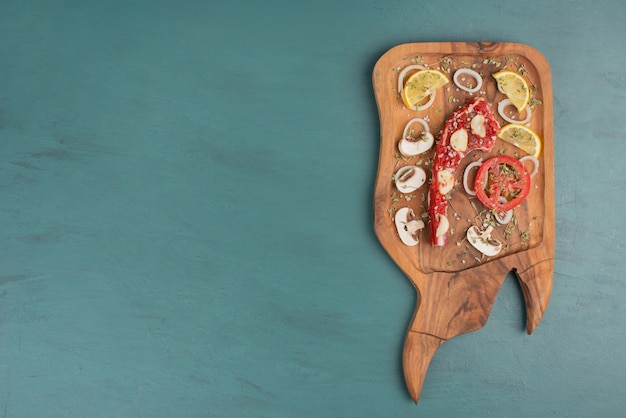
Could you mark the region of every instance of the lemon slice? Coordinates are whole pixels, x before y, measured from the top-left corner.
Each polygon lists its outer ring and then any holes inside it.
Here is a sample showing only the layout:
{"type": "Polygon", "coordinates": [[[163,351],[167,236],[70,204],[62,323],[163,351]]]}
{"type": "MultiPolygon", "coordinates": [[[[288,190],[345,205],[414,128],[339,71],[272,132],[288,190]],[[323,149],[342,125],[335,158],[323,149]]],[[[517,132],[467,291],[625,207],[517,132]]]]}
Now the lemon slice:
{"type": "Polygon", "coordinates": [[[535,132],[523,125],[515,124],[508,124],[502,128],[498,137],[504,141],[509,143],[523,150],[536,158],[538,157],[541,151],[541,139],[535,132]]]}
{"type": "Polygon", "coordinates": [[[505,94],[519,112],[523,111],[529,102],[530,98],[530,90],[524,78],[516,72],[507,70],[504,70],[493,74],[493,76],[496,80],[498,89],[501,93],[505,94]]]}
{"type": "Polygon", "coordinates": [[[436,90],[449,82],[448,77],[441,71],[428,69],[430,70],[420,70],[411,75],[407,80],[402,91],[402,98],[404,103],[407,108],[414,108],[428,97],[432,95],[436,90]]]}

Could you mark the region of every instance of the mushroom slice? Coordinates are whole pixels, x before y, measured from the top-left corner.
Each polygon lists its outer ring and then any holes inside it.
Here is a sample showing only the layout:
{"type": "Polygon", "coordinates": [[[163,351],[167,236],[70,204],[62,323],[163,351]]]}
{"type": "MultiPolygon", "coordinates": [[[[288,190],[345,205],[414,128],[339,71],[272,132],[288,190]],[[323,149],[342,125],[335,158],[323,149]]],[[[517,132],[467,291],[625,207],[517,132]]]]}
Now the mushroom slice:
{"type": "Polygon", "coordinates": [[[467,232],[467,238],[470,244],[484,255],[489,256],[496,256],[502,249],[502,243],[498,240],[491,237],[491,233],[493,230],[492,226],[487,227],[483,232],[478,227],[474,225],[469,228],[467,232]]]}
{"type": "Polygon", "coordinates": [[[413,156],[421,154],[431,149],[434,143],[434,138],[426,121],[420,118],[414,118],[407,123],[403,132],[403,136],[398,145],[398,148],[401,153],[406,156],[413,156]],[[423,126],[421,132],[414,134],[414,131],[411,127],[415,124],[419,124],[423,126]]]}
{"type": "Polygon", "coordinates": [[[426,181],[426,173],[421,167],[415,166],[404,166],[398,170],[394,176],[394,181],[397,189],[402,193],[410,193],[421,187],[426,181]]]}
{"type": "Polygon", "coordinates": [[[410,219],[410,218],[414,217],[414,212],[408,207],[404,207],[397,210],[395,216],[395,223],[399,237],[404,244],[408,246],[414,246],[418,244],[419,240],[417,235],[419,230],[423,229],[426,226],[422,220],[410,219]]]}
{"type": "Polygon", "coordinates": [[[408,156],[415,156],[426,152],[431,149],[434,143],[434,136],[429,132],[422,132],[417,138],[411,137],[405,137],[401,139],[398,146],[399,150],[403,155],[408,156]]]}

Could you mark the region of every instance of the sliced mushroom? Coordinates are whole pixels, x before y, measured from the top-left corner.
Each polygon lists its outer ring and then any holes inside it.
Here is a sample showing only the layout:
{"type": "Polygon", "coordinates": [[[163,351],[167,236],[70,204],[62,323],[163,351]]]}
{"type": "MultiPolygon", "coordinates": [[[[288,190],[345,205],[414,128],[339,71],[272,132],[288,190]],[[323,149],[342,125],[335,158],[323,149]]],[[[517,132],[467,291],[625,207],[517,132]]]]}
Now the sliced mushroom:
{"type": "Polygon", "coordinates": [[[477,136],[481,138],[484,138],[486,134],[485,117],[481,114],[477,114],[477,115],[473,117],[470,123],[471,129],[473,133],[477,136]]]}
{"type": "Polygon", "coordinates": [[[405,137],[401,139],[398,146],[399,150],[403,155],[408,156],[415,156],[426,152],[431,149],[434,143],[434,136],[429,132],[421,132],[417,138],[413,137],[405,137]]]}
{"type": "Polygon", "coordinates": [[[470,244],[484,255],[489,256],[495,256],[501,251],[503,246],[500,241],[491,237],[491,233],[493,230],[492,226],[487,227],[483,232],[476,226],[471,226],[467,232],[467,238],[470,244]]]}
{"type": "Polygon", "coordinates": [[[402,138],[398,145],[399,151],[406,156],[413,156],[421,154],[429,150],[434,145],[434,137],[430,131],[428,124],[424,119],[418,118],[412,118],[405,126],[402,138]],[[420,124],[422,127],[421,131],[415,134],[413,128],[411,127],[416,124],[420,124]]]}
{"type": "Polygon", "coordinates": [[[414,213],[410,207],[404,207],[397,210],[395,216],[395,223],[399,237],[404,244],[408,246],[414,246],[419,243],[418,232],[426,226],[422,220],[410,219],[414,217],[414,213]]]}
{"type": "Polygon", "coordinates": [[[455,151],[462,152],[466,151],[468,146],[468,134],[465,129],[461,128],[456,131],[451,135],[450,140],[450,145],[455,151]]]}
{"type": "Polygon", "coordinates": [[[394,176],[394,181],[397,189],[402,193],[410,193],[421,187],[426,181],[426,173],[421,167],[415,166],[404,166],[398,170],[394,176]]]}

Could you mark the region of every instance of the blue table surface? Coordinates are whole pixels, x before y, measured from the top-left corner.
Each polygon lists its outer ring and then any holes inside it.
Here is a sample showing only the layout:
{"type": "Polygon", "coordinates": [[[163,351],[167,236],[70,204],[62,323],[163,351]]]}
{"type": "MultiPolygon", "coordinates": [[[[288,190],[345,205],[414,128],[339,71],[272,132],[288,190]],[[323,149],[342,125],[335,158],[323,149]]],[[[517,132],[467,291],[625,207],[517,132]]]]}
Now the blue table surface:
{"type": "Polygon", "coordinates": [[[626,3],[621,0],[502,2],[342,0],[294,1],[2,0],[0,4],[0,413],[5,417],[475,417],[612,417],[626,414],[625,224],[622,218],[625,205],[626,3]],[[506,278],[485,328],[445,342],[431,363],[418,406],[410,400],[401,371],[402,343],[416,300],[414,288],[381,247],[373,232],[372,196],[378,158],[379,122],[371,81],[373,66],[382,53],[403,42],[498,41],[528,44],[546,56],[553,74],[555,142],[556,263],[551,303],[535,334],[526,336],[523,295],[513,276],[506,278]]]}

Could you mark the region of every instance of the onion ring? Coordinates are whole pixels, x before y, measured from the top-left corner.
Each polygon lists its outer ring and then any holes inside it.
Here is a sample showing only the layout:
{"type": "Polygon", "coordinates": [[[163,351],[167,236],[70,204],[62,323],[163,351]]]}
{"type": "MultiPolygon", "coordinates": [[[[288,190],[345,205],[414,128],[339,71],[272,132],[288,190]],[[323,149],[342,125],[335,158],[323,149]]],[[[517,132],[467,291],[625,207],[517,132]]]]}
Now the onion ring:
{"type": "Polygon", "coordinates": [[[414,106],[410,109],[419,111],[424,110],[430,107],[431,107],[435,100],[436,95],[436,91],[432,91],[432,92],[429,99],[425,104],[416,106],[414,106]]]}
{"type": "Polygon", "coordinates": [[[474,167],[478,167],[483,164],[483,160],[482,158],[469,164],[467,166],[465,169],[463,176],[463,185],[466,193],[471,196],[476,196],[476,195],[475,191],[469,189],[468,180],[469,175],[469,171],[474,167]]]}
{"type": "Polygon", "coordinates": [[[538,159],[533,156],[528,155],[519,159],[520,162],[529,161],[533,162],[534,168],[531,174],[530,175],[531,178],[538,173],[539,166],[539,162],[538,159]]]}
{"type": "Polygon", "coordinates": [[[404,86],[404,81],[408,72],[412,70],[423,70],[427,69],[424,66],[420,65],[410,65],[406,67],[399,73],[398,82],[398,92],[399,94],[402,90],[404,86]]]}
{"type": "MultiPolygon", "coordinates": [[[[407,73],[412,70],[425,70],[426,68],[421,65],[416,64],[414,65],[410,65],[406,67],[399,73],[398,82],[398,95],[402,91],[404,87],[404,83],[407,73]]],[[[411,107],[410,109],[415,111],[419,111],[424,110],[430,107],[434,103],[436,95],[434,90],[425,104],[411,107]]]]}
{"type": "Polygon", "coordinates": [[[531,117],[532,113],[529,106],[525,107],[526,117],[522,120],[515,120],[510,118],[505,114],[504,109],[508,106],[513,105],[509,98],[504,99],[498,103],[498,112],[502,118],[506,121],[510,123],[517,124],[525,124],[529,122],[531,117]]]}
{"type": "MultiPolygon", "coordinates": [[[[513,213],[513,209],[509,209],[511,210],[506,211],[502,217],[499,213],[495,213],[495,218],[500,224],[504,225],[510,222],[512,218],[513,213]]],[[[505,199],[502,195],[498,200],[501,204],[506,202],[506,197],[505,199]]]]}
{"type": "Polygon", "coordinates": [[[414,118],[409,121],[406,125],[403,133],[403,137],[401,138],[407,138],[407,134],[411,125],[414,123],[419,123],[424,127],[424,131],[422,132],[430,132],[430,129],[426,121],[421,118],[414,118]]]}
{"type": "Polygon", "coordinates": [[[473,70],[466,68],[462,68],[457,70],[454,74],[453,79],[454,83],[461,89],[467,92],[472,93],[479,91],[482,86],[482,78],[479,73],[473,70]],[[462,85],[458,79],[462,75],[468,75],[476,80],[477,84],[475,88],[470,88],[462,85]]]}

